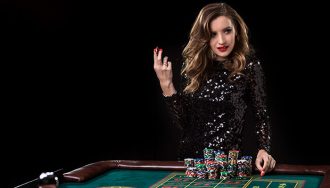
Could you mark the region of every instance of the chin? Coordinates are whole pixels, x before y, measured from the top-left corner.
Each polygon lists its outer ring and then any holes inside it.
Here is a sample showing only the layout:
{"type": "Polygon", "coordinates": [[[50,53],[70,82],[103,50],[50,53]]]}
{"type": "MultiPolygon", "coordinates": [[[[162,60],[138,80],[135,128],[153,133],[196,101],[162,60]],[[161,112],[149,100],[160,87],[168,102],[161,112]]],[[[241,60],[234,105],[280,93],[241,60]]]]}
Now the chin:
{"type": "Polygon", "coordinates": [[[225,53],[227,54],[217,54],[219,58],[224,59],[226,59],[228,57],[229,53],[225,53]]]}

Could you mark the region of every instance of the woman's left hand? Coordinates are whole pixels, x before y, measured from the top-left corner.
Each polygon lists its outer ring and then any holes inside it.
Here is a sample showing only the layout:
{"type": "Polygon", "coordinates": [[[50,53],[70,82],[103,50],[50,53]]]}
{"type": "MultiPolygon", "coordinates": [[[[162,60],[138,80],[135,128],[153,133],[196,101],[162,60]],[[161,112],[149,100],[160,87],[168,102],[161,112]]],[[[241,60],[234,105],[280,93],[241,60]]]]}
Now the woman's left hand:
{"type": "Polygon", "coordinates": [[[255,162],[256,166],[260,172],[260,175],[263,176],[264,174],[273,170],[276,164],[276,162],[274,158],[270,155],[264,150],[262,149],[258,151],[257,157],[255,162]]]}

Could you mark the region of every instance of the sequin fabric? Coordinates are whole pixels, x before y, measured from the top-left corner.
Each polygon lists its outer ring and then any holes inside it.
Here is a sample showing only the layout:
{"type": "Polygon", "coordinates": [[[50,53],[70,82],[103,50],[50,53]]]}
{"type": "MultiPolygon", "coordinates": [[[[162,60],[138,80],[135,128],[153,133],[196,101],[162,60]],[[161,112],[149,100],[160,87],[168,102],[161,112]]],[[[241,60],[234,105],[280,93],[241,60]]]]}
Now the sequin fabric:
{"type": "Polygon", "coordinates": [[[259,61],[249,61],[244,69],[243,74],[234,76],[231,82],[228,78],[230,72],[224,68],[223,63],[219,62],[213,62],[214,68],[208,79],[201,83],[201,87],[195,92],[191,94],[184,94],[180,92],[169,97],[164,97],[166,103],[175,123],[182,132],[179,148],[179,159],[190,157],[202,157],[202,152],[205,147],[224,150],[236,149],[240,151],[242,142],[242,132],[245,124],[246,112],[248,105],[252,105],[252,109],[254,110],[256,127],[256,136],[258,143],[258,149],[264,149],[269,152],[270,148],[270,125],[269,116],[267,111],[264,73],[259,61]]]}

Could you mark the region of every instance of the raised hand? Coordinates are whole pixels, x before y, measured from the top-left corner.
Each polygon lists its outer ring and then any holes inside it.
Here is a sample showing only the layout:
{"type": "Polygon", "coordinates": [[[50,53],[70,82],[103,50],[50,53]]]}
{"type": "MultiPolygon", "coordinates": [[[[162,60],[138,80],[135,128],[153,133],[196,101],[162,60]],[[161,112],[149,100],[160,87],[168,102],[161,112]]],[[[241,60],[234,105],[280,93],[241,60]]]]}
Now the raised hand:
{"type": "Polygon", "coordinates": [[[164,96],[170,96],[176,93],[176,91],[173,84],[173,77],[172,64],[169,60],[168,62],[168,58],[166,55],[162,60],[162,56],[163,50],[160,48],[156,47],[154,50],[154,69],[159,80],[162,91],[164,96]]]}

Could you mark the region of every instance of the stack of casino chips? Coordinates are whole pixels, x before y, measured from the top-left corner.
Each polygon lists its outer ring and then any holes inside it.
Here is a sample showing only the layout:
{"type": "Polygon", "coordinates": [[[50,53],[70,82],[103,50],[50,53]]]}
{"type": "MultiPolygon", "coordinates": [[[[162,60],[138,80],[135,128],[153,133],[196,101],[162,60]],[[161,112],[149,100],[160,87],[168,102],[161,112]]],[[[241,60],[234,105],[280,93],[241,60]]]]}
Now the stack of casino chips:
{"type": "Polygon", "coordinates": [[[252,174],[252,156],[242,156],[240,160],[238,160],[238,164],[237,175],[239,178],[251,176],[252,174]]]}
{"type": "Polygon", "coordinates": [[[197,174],[196,167],[187,167],[187,169],[185,173],[187,177],[197,177],[197,174]]]}
{"type": "Polygon", "coordinates": [[[209,148],[206,148],[203,150],[204,158],[198,158],[194,159],[190,158],[186,158],[184,161],[186,168],[187,166],[186,173],[186,177],[194,177],[206,179],[218,179],[216,178],[224,179],[231,178],[237,176],[240,178],[244,177],[251,176],[252,172],[252,156],[244,156],[238,161],[239,150],[229,150],[228,158],[224,151],[219,150],[215,151],[209,148]]]}
{"type": "Polygon", "coordinates": [[[187,177],[196,177],[197,173],[196,175],[196,167],[194,165],[194,159],[192,158],[186,158],[185,160],[184,158],[184,163],[186,167],[186,171],[185,173],[187,177]]]}
{"type": "Polygon", "coordinates": [[[203,151],[205,162],[206,167],[209,180],[210,179],[217,179],[218,177],[218,165],[215,160],[215,153],[213,149],[209,148],[205,148],[203,151]]]}
{"type": "Polygon", "coordinates": [[[238,150],[230,150],[228,156],[228,163],[227,168],[228,174],[231,178],[232,177],[236,176],[237,169],[237,165],[239,152],[238,150]]]}
{"type": "Polygon", "coordinates": [[[207,179],[207,172],[205,163],[203,158],[196,158],[195,161],[195,165],[197,172],[197,178],[207,179]]]}
{"type": "Polygon", "coordinates": [[[184,165],[187,167],[194,167],[194,163],[195,163],[193,158],[188,158],[184,159],[184,165]]]}
{"type": "Polygon", "coordinates": [[[203,150],[204,158],[206,160],[214,160],[215,158],[215,156],[214,149],[206,148],[203,150]]]}
{"type": "Polygon", "coordinates": [[[206,166],[209,180],[210,179],[217,179],[218,177],[219,172],[218,169],[218,164],[214,161],[216,160],[206,160],[206,166]]]}
{"type": "Polygon", "coordinates": [[[187,168],[185,173],[187,177],[195,177],[200,178],[207,179],[206,166],[203,158],[195,158],[197,159],[190,158],[186,158],[185,160],[184,158],[184,163],[187,168]]]}
{"type": "Polygon", "coordinates": [[[218,151],[215,151],[215,160],[218,165],[218,172],[219,170],[220,179],[226,179],[228,178],[227,165],[228,167],[227,156],[224,151],[220,150],[216,150],[218,151]]]}

